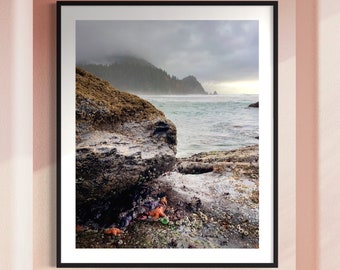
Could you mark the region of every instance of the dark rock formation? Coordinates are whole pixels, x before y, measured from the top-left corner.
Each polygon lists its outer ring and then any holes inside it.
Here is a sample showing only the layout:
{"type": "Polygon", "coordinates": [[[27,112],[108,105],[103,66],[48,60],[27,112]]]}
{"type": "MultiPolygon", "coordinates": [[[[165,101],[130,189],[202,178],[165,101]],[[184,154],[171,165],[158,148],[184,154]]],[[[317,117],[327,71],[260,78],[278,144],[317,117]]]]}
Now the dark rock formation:
{"type": "Polygon", "coordinates": [[[208,163],[192,162],[182,162],[178,167],[178,171],[183,174],[200,174],[209,172],[213,171],[213,165],[208,163]]]}
{"type": "Polygon", "coordinates": [[[255,102],[257,103],[253,103],[248,106],[248,107],[253,108],[259,108],[259,102],[255,102]]]}
{"type": "Polygon", "coordinates": [[[77,219],[83,223],[90,220],[102,225],[113,221],[115,210],[119,212],[132,200],[134,187],[149,180],[153,179],[172,168],[176,161],[176,129],[173,123],[165,118],[164,114],[148,102],[134,95],[119,91],[114,88],[108,83],[85,71],[77,68],[76,73],[76,187],[77,219]],[[112,217],[107,218],[109,211],[112,217]]]}

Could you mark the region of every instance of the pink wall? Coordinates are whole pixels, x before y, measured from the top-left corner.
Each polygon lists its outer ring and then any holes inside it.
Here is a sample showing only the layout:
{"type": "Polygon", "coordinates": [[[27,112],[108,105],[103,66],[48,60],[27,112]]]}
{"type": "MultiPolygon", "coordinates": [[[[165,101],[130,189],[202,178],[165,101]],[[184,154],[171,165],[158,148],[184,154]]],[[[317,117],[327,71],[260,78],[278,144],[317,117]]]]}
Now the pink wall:
{"type": "Polygon", "coordinates": [[[33,59],[32,51],[33,47],[33,1],[12,0],[14,1],[0,1],[0,57],[1,61],[0,70],[0,134],[1,138],[0,143],[0,231],[1,235],[0,246],[0,269],[25,269],[26,265],[32,265],[33,227],[32,213],[33,205],[33,151],[32,147],[33,131],[33,59]]]}
{"type": "Polygon", "coordinates": [[[297,1],[297,27],[296,50],[297,58],[296,67],[297,85],[296,100],[297,104],[296,111],[296,124],[297,126],[296,139],[297,144],[296,169],[297,215],[297,269],[305,269],[316,270],[318,262],[317,245],[317,195],[316,191],[318,178],[317,177],[318,169],[317,156],[318,152],[317,143],[317,94],[318,86],[317,61],[316,57],[317,49],[317,23],[316,19],[317,9],[317,0],[311,0],[307,1],[297,1]]]}
{"type": "Polygon", "coordinates": [[[318,220],[317,224],[318,250],[319,263],[320,269],[340,269],[340,242],[336,240],[340,225],[339,210],[338,210],[340,191],[339,179],[340,171],[340,148],[338,140],[340,137],[340,111],[336,101],[340,99],[340,77],[337,71],[340,60],[340,37],[338,33],[340,26],[340,1],[323,0],[318,3],[318,49],[317,60],[318,84],[317,101],[318,105],[317,110],[318,131],[317,129],[318,149],[317,164],[319,165],[317,186],[318,208],[318,220]]]}

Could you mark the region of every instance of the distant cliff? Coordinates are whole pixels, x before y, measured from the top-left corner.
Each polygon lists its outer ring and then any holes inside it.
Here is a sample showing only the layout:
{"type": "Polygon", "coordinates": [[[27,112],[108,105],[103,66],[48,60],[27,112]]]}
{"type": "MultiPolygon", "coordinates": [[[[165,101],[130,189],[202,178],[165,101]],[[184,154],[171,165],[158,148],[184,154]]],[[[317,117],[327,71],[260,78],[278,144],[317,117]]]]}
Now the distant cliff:
{"type": "Polygon", "coordinates": [[[174,76],[169,75],[167,72],[155,66],[143,59],[127,56],[122,57],[116,57],[110,65],[96,64],[79,64],[80,67],[94,74],[99,77],[108,81],[115,87],[130,92],[140,94],[140,93],[149,94],[175,94],[179,95],[194,94],[207,94],[201,84],[194,76],[188,76],[183,79],[179,79],[174,76]]]}

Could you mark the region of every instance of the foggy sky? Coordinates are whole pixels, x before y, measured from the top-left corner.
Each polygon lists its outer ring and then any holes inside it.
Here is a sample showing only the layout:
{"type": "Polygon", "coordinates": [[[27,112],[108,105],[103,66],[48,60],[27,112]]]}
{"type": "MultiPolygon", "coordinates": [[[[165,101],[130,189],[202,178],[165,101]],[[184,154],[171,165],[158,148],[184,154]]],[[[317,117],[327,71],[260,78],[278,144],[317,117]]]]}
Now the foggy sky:
{"type": "Polygon", "coordinates": [[[259,50],[258,41],[258,21],[253,21],[76,21],[76,54],[77,62],[104,63],[109,64],[111,57],[117,55],[132,55],[142,58],[163,69],[171,75],[174,75],[180,79],[189,75],[193,75],[204,85],[210,85],[212,89],[214,84],[219,85],[229,82],[242,81],[258,81],[258,75],[259,50]]]}

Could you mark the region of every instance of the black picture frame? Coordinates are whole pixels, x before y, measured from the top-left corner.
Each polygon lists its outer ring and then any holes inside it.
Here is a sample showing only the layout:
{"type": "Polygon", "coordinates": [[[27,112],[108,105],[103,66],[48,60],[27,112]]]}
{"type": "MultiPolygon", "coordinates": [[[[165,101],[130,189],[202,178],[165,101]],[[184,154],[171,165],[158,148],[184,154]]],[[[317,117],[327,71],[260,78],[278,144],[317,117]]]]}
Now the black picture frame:
{"type": "MultiPolygon", "coordinates": [[[[182,268],[278,268],[278,197],[279,193],[278,188],[278,1],[151,1],[134,1],[130,2],[118,1],[57,1],[57,267],[64,268],[88,267],[117,268],[182,268]],[[64,237],[63,222],[68,218],[65,214],[65,205],[69,205],[72,201],[65,202],[63,186],[65,182],[65,156],[70,154],[65,152],[64,142],[70,140],[70,138],[62,132],[67,128],[65,115],[70,112],[65,103],[63,97],[66,91],[64,81],[65,53],[68,49],[64,47],[63,40],[66,38],[64,34],[68,31],[63,24],[64,18],[64,9],[70,7],[84,7],[88,8],[99,7],[109,7],[113,8],[118,6],[155,8],[162,7],[176,7],[180,9],[185,6],[193,7],[211,7],[217,10],[221,7],[242,7],[246,8],[259,7],[268,7],[271,11],[271,33],[269,33],[270,38],[271,58],[271,71],[272,77],[270,80],[272,93],[271,104],[270,103],[273,121],[270,129],[272,140],[270,148],[272,156],[271,164],[272,174],[272,187],[270,196],[272,200],[270,225],[272,246],[271,251],[271,261],[256,262],[234,261],[197,263],[193,262],[179,262],[175,261],[163,263],[161,262],[131,262],[127,259],[126,262],[117,262],[113,259],[111,262],[103,261],[82,261],[69,259],[65,259],[65,246],[63,242],[64,237]]],[[[227,257],[228,255],[228,249],[224,249],[227,257]]],[[[71,144],[76,140],[71,138],[71,144]]],[[[153,249],[149,250],[151,257],[153,249]]],[[[75,66],[70,66],[73,71],[75,66]]],[[[129,251],[133,253],[133,249],[129,251]]]]}

